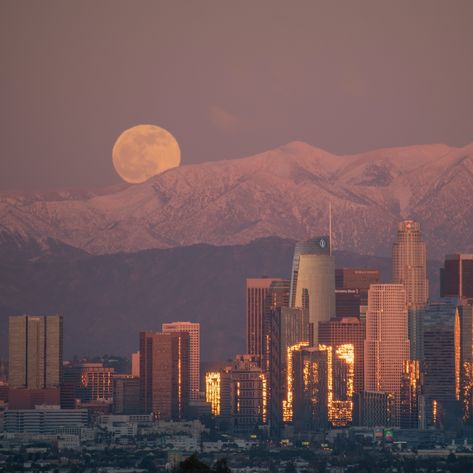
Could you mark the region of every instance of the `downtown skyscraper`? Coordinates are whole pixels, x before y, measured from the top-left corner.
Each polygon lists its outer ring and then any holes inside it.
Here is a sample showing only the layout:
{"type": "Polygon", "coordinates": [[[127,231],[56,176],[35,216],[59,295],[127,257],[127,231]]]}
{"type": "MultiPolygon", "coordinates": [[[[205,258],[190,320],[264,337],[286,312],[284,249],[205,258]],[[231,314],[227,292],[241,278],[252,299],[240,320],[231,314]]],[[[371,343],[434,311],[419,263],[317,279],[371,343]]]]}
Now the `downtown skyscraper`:
{"type": "Polygon", "coordinates": [[[426,246],[423,240],[419,222],[412,220],[405,220],[399,223],[396,239],[393,245],[392,254],[392,282],[404,285],[406,292],[406,301],[408,308],[414,308],[423,306],[427,303],[429,295],[429,283],[427,277],[427,267],[426,246]]]}
{"type": "Polygon", "coordinates": [[[368,298],[368,308],[366,318],[366,332],[364,362],[364,381],[365,391],[371,391],[384,392],[394,397],[395,411],[393,417],[395,423],[399,424],[401,384],[401,380],[405,360],[409,360],[410,352],[410,346],[408,336],[408,317],[406,305],[406,291],[403,284],[375,284],[370,287],[368,298]]]}
{"type": "Polygon", "coordinates": [[[283,283],[284,285],[285,280],[277,278],[250,278],[246,280],[246,332],[247,354],[256,355],[263,357],[264,353],[265,337],[265,313],[267,309],[268,301],[271,285],[274,283],[283,283]]]}
{"type": "Polygon", "coordinates": [[[427,278],[427,267],[426,246],[423,240],[419,223],[412,220],[405,220],[399,223],[396,239],[393,244],[392,253],[392,279],[393,283],[403,284],[406,291],[406,301],[408,312],[408,329],[410,344],[410,359],[419,359],[419,333],[420,328],[419,311],[427,304],[429,295],[429,282],[427,278]]]}
{"type": "Polygon", "coordinates": [[[310,338],[311,344],[318,345],[318,322],[326,321],[335,315],[335,261],[331,253],[329,237],[323,236],[314,238],[296,244],[293,260],[292,275],[290,291],[290,307],[309,308],[310,338]]]}

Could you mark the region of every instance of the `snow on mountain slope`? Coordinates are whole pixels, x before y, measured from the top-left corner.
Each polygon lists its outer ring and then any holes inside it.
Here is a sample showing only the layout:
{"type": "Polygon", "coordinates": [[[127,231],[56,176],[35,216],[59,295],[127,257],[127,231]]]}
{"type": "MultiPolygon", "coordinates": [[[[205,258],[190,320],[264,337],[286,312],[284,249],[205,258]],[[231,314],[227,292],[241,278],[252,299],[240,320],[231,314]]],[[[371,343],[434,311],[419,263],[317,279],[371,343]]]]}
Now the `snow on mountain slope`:
{"type": "Polygon", "coordinates": [[[332,202],[334,221],[334,243],[337,248],[365,254],[385,254],[389,252],[397,222],[404,217],[416,218],[422,223],[431,256],[441,258],[447,251],[473,251],[473,145],[458,149],[439,144],[377,150],[350,156],[337,156],[301,142],[292,142],[284,146],[252,157],[193,165],[176,168],[138,185],[123,185],[96,193],[83,191],[29,194],[0,194],[0,231],[19,239],[44,242],[50,239],[96,254],[135,251],[150,248],[166,248],[199,243],[223,244],[241,244],[266,236],[299,239],[327,232],[328,203],[332,202]]]}

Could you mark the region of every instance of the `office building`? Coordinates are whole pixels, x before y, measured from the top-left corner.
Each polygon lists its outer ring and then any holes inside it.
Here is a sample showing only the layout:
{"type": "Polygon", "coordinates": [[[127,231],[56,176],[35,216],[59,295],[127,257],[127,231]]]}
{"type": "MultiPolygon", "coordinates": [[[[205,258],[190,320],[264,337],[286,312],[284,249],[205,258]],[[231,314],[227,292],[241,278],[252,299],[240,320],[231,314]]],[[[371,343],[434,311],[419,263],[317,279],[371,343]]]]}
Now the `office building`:
{"type": "Polygon", "coordinates": [[[292,405],[288,395],[289,374],[288,367],[292,360],[292,352],[299,347],[309,345],[309,331],[308,310],[288,307],[278,307],[269,311],[267,324],[269,341],[268,356],[269,361],[266,371],[269,384],[269,405],[268,409],[271,429],[274,436],[278,436],[283,421],[290,421],[292,414],[292,405]]]}
{"type": "Polygon", "coordinates": [[[55,315],[51,316],[34,316],[22,315],[22,316],[9,316],[9,385],[13,388],[26,388],[31,389],[54,388],[59,387],[62,381],[63,341],[63,321],[62,316],[55,315]]]}
{"type": "Polygon", "coordinates": [[[175,322],[171,323],[166,323],[162,324],[162,333],[175,332],[185,332],[189,334],[190,346],[190,387],[189,400],[198,400],[200,395],[200,323],[188,322],[175,322]]]}
{"type": "Polygon", "coordinates": [[[405,360],[403,367],[403,371],[401,379],[400,410],[400,427],[403,429],[415,429],[419,428],[420,412],[421,414],[422,409],[419,405],[423,400],[421,388],[421,379],[420,364],[418,360],[405,360]]]}
{"type": "Polygon", "coordinates": [[[267,423],[268,408],[267,385],[267,380],[266,375],[260,367],[260,361],[256,355],[237,355],[232,365],[231,370],[232,418],[232,430],[236,433],[253,433],[258,426],[267,423]]]}
{"type": "Polygon", "coordinates": [[[124,414],[129,415],[140,414],[142,411],[140,401],[140,379],[129,375],[113,375],[112,380],[113,403],[112,408],[112,412],[115,414],[124,414]]]}
{"type": "Polygon", "coordinates": [[[458,403],[460,396],[460,360],[461,356],[460,343],[460,318],[457,298],[445,298],[437,301],[432,301],[420,312],[422,332],[421,337],[421,347],[420,351],[423,375],[423,391],[425,399],[425,411],[427,426],[445,427],[446,425],[455,423],[458,410],[458,403]]]}
{"type": "Polygon", "coordinates": [[[473,254],[452,254],[446,256],[444,266],[441,270],[441,297],[457,297],[468,300],[473,298],[473,254]]]}
{"type": "Polygon", "coordinates": [[[428,288],[426,246],[423,240],[419,222],[411,220],[405,220],[399,223],[396,239],[393,245],[392,254],[392,260],[393,264],[392,273],[392,277],[393,283],[403,284],[406,291],[406,301],[408,308],[422,306],[426,304],[428,300],[428,288]]]}
{"type": "Polygon", "coordinates": [[[375,427],[388,426],[393,425],[393,419],[395,407],[394,396],[393,394],[376,391],[363,391],[354,395],[354,401],[353,424],[357,426],[375,427]]]}
{"type": "Polygon", "coordinates": [[[64,381],[61,390],[61,405],[63,408],[70,409],[82,404],[89,404],[98,401],[112,401],[112,379],[114,372],[114,368],[104,366],[103,363],[78,363],[65,368],[64,373],[64,381]]]}
{"type": "Polygon", "coordinates": [[[190,338],[187,332],[170,332],[166,333],[152,332],[140,332],[140,399],[144,413],[153,413],[159,420],[179,420],[184,419],[189,399],[190,369],[190,338]]]}
{"type": "Polygon", "coordinates": [[[379,270],[367,268],[341,268],[335,270],[335,281],[336,317],[360,317],[360,308],[367,305],[368,296],[368,292],[370,284],[375,284],[379,283],[379,270]]]}
{"type": "Polygon", "coordinates": [[[309,309],[310,337],[311,344],[318,345],[318,323],[329,319],[335,315],[335,262],[330,249],[330,242],[328,237],[317,237],[296,244],[293,262],[292,275],[290,291],[290,306],[298,308],[305,307],[309,309]]]}
{"type": "Polygon", "coordinates": [[[406,303],[406,291],[403,284],[377,284],[370,287],[368,298],[368,308],[366,316],[366,331],[364,365],[364,379],[365,391],[378,391],[393,395],[395,400],[394,422],[399,426],[399,416],[401,381],[404,361],[409,359],[410,351],[408,336],[408,319],[406,303]]]}
{"type": "Polygon", "coordinates": [[[463,421],[469,425],[473,425],[473,306],[469,304],[462,304],[458,306],[460,323],[460,399],[462,403],[463,413],[463,421]]]}
{"type": "Polygon", "coordinates": [[[314,347],[301,347],[300,349],[293,352],[292,371],[292,375],[293,379],[292,384],[291,394],[293,402],[293,422],[295,427],[298,432],[309,432],[327,428],[328,424],[329,388],[329,351],[325,350],[320,350],[314,347]]]}
{"type": "Polygon", "coordinates": [[[21,410],[7,410],[5,413],[4,426],[5,432],[12,433],[49,434],[57,434],[60,429],[85,427],[88,422],[88,411],[85,409],[59,409],[59,407],[46,407],[42,406],[35,409],[21,410]]]}
{"type": "Polygon", "coordinates": [[[347,344],[353,345],[354,349],[354,392],[361,392],[364,388],[364,346],[366,326],[365,320],[354,317],[338,317],[330,320],[319,323],[319,343],[325,345],[335,347],[347,344]]]}
{"type": "Polygon", "coordinates": [[[131,375],[134,377],[139,378],[140,374],[140,355],[139,351],[137,352],[133,352],[131,356],[131,375]]]}
{"type": "Polygon", "coordinates": [[[284,280],[276,278],[251,278],[246,280],[246,331],[247,353],[259,356],[261,360],[264,354],[265,312],[268,302],[268,295],[271,285],[275,282],[283,282],[284,280]]]}

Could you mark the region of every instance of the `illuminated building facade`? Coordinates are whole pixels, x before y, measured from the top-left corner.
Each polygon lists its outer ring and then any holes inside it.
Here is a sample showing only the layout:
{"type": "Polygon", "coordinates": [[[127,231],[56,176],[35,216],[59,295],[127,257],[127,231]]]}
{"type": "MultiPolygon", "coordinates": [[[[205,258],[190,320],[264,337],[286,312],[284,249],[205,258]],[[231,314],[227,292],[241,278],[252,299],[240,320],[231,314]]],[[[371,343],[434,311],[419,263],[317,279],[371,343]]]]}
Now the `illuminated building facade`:
{"type": "Polygon", "coordinates": [[[55,315],[49,316],[22,316],[9,316],[9,385],[13,388],[41,389],[46,388],[58,388],[62,381],[63,345],[63,321],[62,316],[55,315]]]}
{"type": "Polygon", "coordinates": [[[462,403],[463,413],[463,419],[466,424],[473,425],[473,306],[469,304],[463,304],[458,306],[460,321],[460,399],[462,403]]]}
{"type": "Polygon", "coordinates": [[[320,350],[314,347],[303,347],[293,352],[292,359],[293,385],[292,383],[293,399],[293,422],[296,430],[306,432],[321,429],[325,429],[328,425],[328,408],[329,352],[326,350],[320,350]]]}
{"type": "Polygon", "coordinates": [[[61,407],[67,409],[77,407],[78,404],[83,404],[98,401],[111,401],[113,396],[112,379],[114,372],[114,368],[104,367],[102,363],[83,363],[69,366],[64,370],[64,380],[61,389],[61,407]]]}
{"type": "Polygon", "coordinates": [[[364,379],[365,391],[378,391],[394,395],[395,401],[395,411],[394,415],[395,425],[399,425],[399,416],[401,381],[404,361],[409,359],[410,351],[408,336],[408,319],[406,303],[406,292],[403,284],[377,284],[370,287],[368,298],[368,308],[366,316],[366,331],[364,365],[364,379]]]}
{"type": "Polygon", "coordinates": [[[284,283],[284,279],[270,278],[252,278],[246,280],[246,329],[247,353],[250,354],[260,356],[262,360],[264,355],[265,337],[265,315],[267,308],[269,291],[272,284],[276,282],[280,282],[284,283]]]}
{"type": "Polygon", "coordinates": [[[231,430],[236,433],[248,433],[253,432],[258,425],[267,423],[268,417],[268,401],[267,380],[266,373],[261,369],[259,357],[254,355],[237,355],[231,367],[231,409],[232,423],[231,430]]]}
{"type": "Polygon", "coordinates": [[[311,344],[318,345],[318,322],[328,320],[335,315],[335,261],[330,249],[330,239],[324,236],[297,243],[295,249],[293,261],[291,285],[290,290],[290,306],[298,308],[307,307],[309,311],[309,322],[311,326],[311,344]]]}
{"type": "Polygon", "coordinates": [[[337,317],[360,317],[360,306],[367,306],[368,292],[370,284],[375,284],[379,283],[379,270],[368,268],[341,268],[335,270],[335,283],[336,313],[337,317]]]}
{"type": "Polygon", "coordinates": [[[364,343],[365,339],[366,323],[364,319],[360,319],[356,317],[337,317],[330,320],[319,323],[319,338],[320,344],[336,347],[341,345],[350,344],[354,346],[354,392],[361,392],[364,388],[364,343]]]}
{"type": "Polygon", "coordinates": [[[162,324],[162,333],[173,332],[185,332],[189,334],[190,346],[190,387],[189,400],[198,400],[200,392],[200,323],[186,322],[175,322],[171,323],[166,323],[162,324]]]}
{"type": "Polygon", "coordinates": [[[209,402],[211,405],[211,412],[213,416],[220,416],[221,412],[221,382],[222,374],[219,372],[207,372],[205,377],[206,385],[206,402],[209,402]]]}
{"type": "Polygon", "coordinates": [[[445,298],[438,301],[432,301],[420,312],[422,332],[422,339],[421,356],[423,376],[423,390],[425,398],[426,425],[441,427],[452,421],[457,414],[458,406],[458,401],[460,397],[460,364],[461,360],[460,341],[460,325],[459,310],[457,305],[458,300],[454,298],[445,298]]]}
{"type": "Polygon", "coordinates": [[[415,429],[419,428],[419,419],[420,411],[419,404],[423,399],[421,389],[421,379],[420,364],[418,360],[406,360],[404,363],[401,381],[400,408],[400,427],[404,429],[415,429]]]}
{"type": "Polygon", "coordinates": [[[287,420],[288,415],[283,415],[283,402],[288,402],[288,365],[291,361],[293,347],[300,345],[301,346],[309,344],[309,330],[308,313],[307,309],[300,309],[284,307],[279,307],[270,311],[267,322],[269,342],[269,365],[266,371],[268,377],[269,411],[270,429],[273,436],[277,437],[281,428],[284,416],[287,420]]]}
{"type": "Polygon", "coordinates": [[[190,367],[190,338],[187,332],[170,332],[166,333],[152,332],[140,332],[140,395],[142,410],[146,413],[153,413],[159,420],[179,420],[184,419],[189,399],[190,367]]]}
{"type": "Polygon", "coordinates": [[[441,297],[458,297],[462,299],[473,299],[473,254],[452,254],[446,256],[444,266],[441,270],[441,297]]]}
{"type": "Polygon", "coordinates": [[[137,352],[133,352],[131,356],[131,375],[134,377],[139,378],[140,374],[140,355],[139,351],[137,352]]]}

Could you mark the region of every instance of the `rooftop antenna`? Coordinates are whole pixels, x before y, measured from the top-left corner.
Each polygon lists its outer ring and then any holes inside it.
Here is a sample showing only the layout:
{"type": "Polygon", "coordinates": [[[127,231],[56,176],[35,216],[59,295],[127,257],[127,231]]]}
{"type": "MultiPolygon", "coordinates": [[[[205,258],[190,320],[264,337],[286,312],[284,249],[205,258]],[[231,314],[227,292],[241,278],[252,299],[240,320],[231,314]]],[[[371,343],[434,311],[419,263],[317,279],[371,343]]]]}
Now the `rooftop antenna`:
{"type": "Polygon", "coordinates": [[[329,205],[329,251],[330,257],[332,254],[332,205],[330,200],[329,205]]]}

